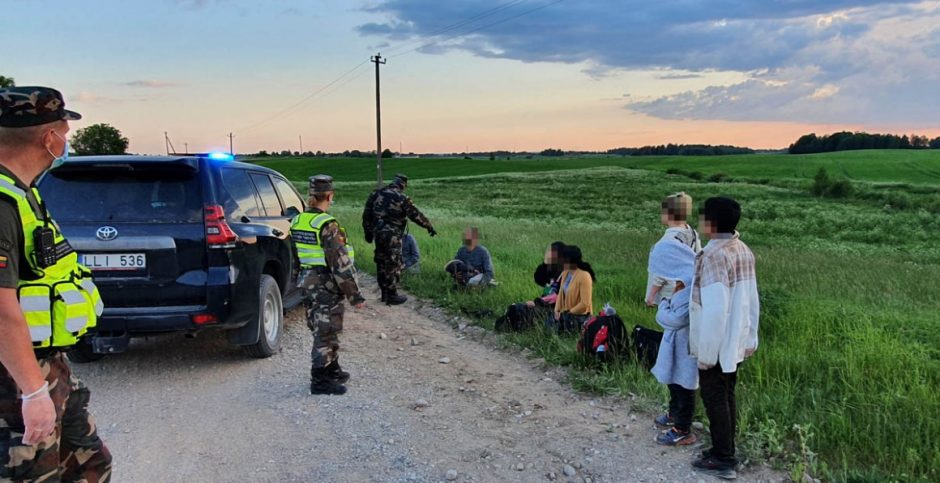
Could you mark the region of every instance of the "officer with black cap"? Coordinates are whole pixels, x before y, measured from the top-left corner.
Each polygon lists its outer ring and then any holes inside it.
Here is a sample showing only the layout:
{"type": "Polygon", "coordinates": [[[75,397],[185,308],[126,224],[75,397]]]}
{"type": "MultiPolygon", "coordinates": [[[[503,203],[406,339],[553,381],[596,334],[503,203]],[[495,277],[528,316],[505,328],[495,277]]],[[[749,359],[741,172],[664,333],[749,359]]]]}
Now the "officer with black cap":
{"type": "Polygon", "coordinates": [[[391,184],[373,192],[367,200],[363,215],[363,227],[367,243],[375,241],[374,261],[377,267],[377,279],[382,293],[381,300],[389,305],[397,305],[405,302],[408,298],[397,293],[401,272],[403,268],[402,253],[402,243],[408,219],[426,229],[433,238],[437,233],[430,222],[420,210],[415,207],[411,199],[404,194],[409,180],[406,175],[398,173],[391,184]]]}
{"type": "Polygon", "coordinates": [[[89,391],[71,372],[64,352],[95,326],[103,308],[100,296],[87,268],[79,264],[77,255],[65,239],[43,203],[34,183],[42,173],[63,163],[68,154],[69,121],[82,119],[77,113],[66,110],[62,95],[54,89],[43,87],[0,88],[0,335],[0,415],[0,450],[5,462],[0,468],[0,481],[111,481],[111,455],[98,435],[93,417],[88,413],[89,391]]]}
{"type": "Polygon", "coordinates": [[[301,271],[299,282],[303,290],[308,326],[314,333],[311,373],[311,394],[344,394],[350,374],[341,369],[338,360],[339,341],[338,337],[343,328],[344,295],[356,309],[362,309],[365,301],[361,294],[356,281],[355,252],[349,242],[345,231],[334,217],[326,212],[334,201],[333,178],[327,175],[317,175],[309,179],[309,194],[307,211],[296,216],[292,222],[291,234],[300,263],[301,271]]]}

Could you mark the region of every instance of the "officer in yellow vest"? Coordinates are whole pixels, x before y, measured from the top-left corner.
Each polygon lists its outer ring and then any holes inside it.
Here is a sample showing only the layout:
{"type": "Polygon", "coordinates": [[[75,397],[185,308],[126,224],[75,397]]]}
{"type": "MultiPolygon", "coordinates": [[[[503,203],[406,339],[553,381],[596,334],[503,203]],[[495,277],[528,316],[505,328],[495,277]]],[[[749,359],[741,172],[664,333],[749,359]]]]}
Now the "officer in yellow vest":
{"type": "Polygon", "coordinates": [[[294,218],[291,229],[291,234],[301,266],[300,283],[304,291],[308,327],[314,332],[311,375],[311,394],[345,394],[349,374],[341,369],[338,360],[339,341],[338,336],[343,327],[344,295],[356,309],[362,309],[365,301],[360,292],[355,277],[354,250],[348,243],[346,233],[334,217],[326,212],[334,201],[333,178],[324,174],[309,178],[308,210],[294,218]]]}
{"type": "Polygon", "coordinates": [[[0,365],[0,481],[110,481],[111,455],[97,434],[93,417],[88,413],[89,391],[71,372],[64,351],[95,325],[103,306],[88,269],[78,263],[78,258],[45,208],[34,182],[45,170],[63,163],[68,154],[68,121],[80,119],[78,114],[66,110],[61,94],[53,89],[41,87],[0,88],[0,365]]]}

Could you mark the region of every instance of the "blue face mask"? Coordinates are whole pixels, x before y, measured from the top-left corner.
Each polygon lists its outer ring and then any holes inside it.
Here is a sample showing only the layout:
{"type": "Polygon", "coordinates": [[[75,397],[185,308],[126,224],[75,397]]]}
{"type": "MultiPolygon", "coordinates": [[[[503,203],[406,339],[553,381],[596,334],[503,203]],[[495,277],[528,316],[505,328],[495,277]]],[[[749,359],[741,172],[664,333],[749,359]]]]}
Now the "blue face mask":
{"type": "Polygon", "coordinates": [[[69,144],[68,140],[63,137],[56,132],[52,131],[56,136],[63,140],[64,145],[63,152],[60,156],[57,156],[53,153],[47,148],[48,153],[53,156],[53,160],[51,165],[49,169],[51,170],[63,165],[68,158],[69,152],[69,144]]]}

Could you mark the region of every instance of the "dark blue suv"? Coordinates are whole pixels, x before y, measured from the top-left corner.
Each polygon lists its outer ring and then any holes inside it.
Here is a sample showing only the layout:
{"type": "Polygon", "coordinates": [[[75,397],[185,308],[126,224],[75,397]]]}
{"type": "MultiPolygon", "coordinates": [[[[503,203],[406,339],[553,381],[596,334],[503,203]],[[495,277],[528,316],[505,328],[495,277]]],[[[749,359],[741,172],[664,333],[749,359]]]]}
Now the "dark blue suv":
{"type": "Polygon", "coordinates": [[[131,337],[170,332],[194,333],[206,329],[226,329],[231,343],[244,347],[251,356],[267,357],[279,351],[284,311],[302,301],[296,282],[298,266],[289,235],[291,217],[304,210],[304,200],[282,175],[264,167],[233,161],[228,155],[188,156],[113,156],[71,157],[64,165],[44,175],[38,186],[49,210],[80,257],[80,261],[92,270],[106,307],[95,332],[69,352],[73,360],[85,362],[127,349],[131,337]]]}

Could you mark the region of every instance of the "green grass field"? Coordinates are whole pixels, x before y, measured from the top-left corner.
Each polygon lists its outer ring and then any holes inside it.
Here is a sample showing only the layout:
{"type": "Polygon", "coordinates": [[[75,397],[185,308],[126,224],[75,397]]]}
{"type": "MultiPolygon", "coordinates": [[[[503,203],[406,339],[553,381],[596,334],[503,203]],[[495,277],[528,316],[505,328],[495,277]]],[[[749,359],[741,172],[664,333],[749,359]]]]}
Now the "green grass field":
{"type": "MultiPolygon", "coordinates": [[[[401,170],[414,179],[463,176],[507,172],[531,172],[580,169],[598,167],[624,167],[664,171],[671,168],[703,173],[705,177],[719,172],[734,177],[775,180],[784,179],[811,179],[820,167],[825,167],[832,176],[860,181],[940,185],[940,150],[868,150],[806,155],[767,154],[724,156],[625,156],[544,157],[501,159],[490,161],[487,157],[468,160],[460,158],[445,158],[389,159],[384,161],[385,172],[389,175],[401,170]]],[[[373,159],[333,158],[259,158],[258,163],[279,171],[293,179],[303,179],[313,171],[329,171],[338,179],[346,181],[366,181],[375,179],[375,163],[373,159]]]]}
{"type": "MultiPolygon", "coordinates": [[[[940,295],[940,217],[921,209],[898,210],[863,199],[829,200],[809,196],[808,181],[819,165],[842,165],[857,180],[909,183],[898,188],[914,200],[936,195],[937,186],[915,172],[940,170],[939,156],[921,152],[860,152],[806,157],[752,156],[709,158],[623,158],[513,161],[401,160],[387,164],[388,172],[403,170],[413,179],[408,192],[441,232],[432,240],[421,230],[414,231],[422,251],[422,273],[405,277],[407,290],[470,316],[489,328],[509,303],[533,298],[539,291],[530,278],[547,244],[556,239],[579,245],[599,275],[593,296],[596,309],[610,301],[628,325],[655,326],[654,312],[643,305],[648,250],[660,235],[658,201],[669,192],[686,191],[699,202],[717,194],[731,195],[742,203],[743,215],[739,230],[757,257],[762,306],[760,350],[741,369],[739,392],[739,451],[752,460],[765,458],[798,474],[803,468],[835,480],[938,480],[940,453],[940,295]],[[454,291],[441,268],[459,246],[462,229],[469,224],[481,227],[483,241],[493,254],[500,286],[480,294],[454,291]],[[740,182],[709,183],[663,172],[674,167],[751,178],[775,176],[780,185],[740,182]]],[[[506,342],[524,345],[549,362],[569,366],[575,387],[607,393],[641,393],[652,406],[666,402],[666,393],[648,373],[629,363],[605,368],[587,365],[574,353],[574,341],[534,332],[506,337],[506,342]]],[[[287,160],[267,163],[299,182],[315,172],[328,172],[337,178],[338,201],[334,212],[350,231],[362,268],[374,273],[370,247],[364,244],[359,225],[362,203],[372,187],[374,160],[287,160]]]]}

